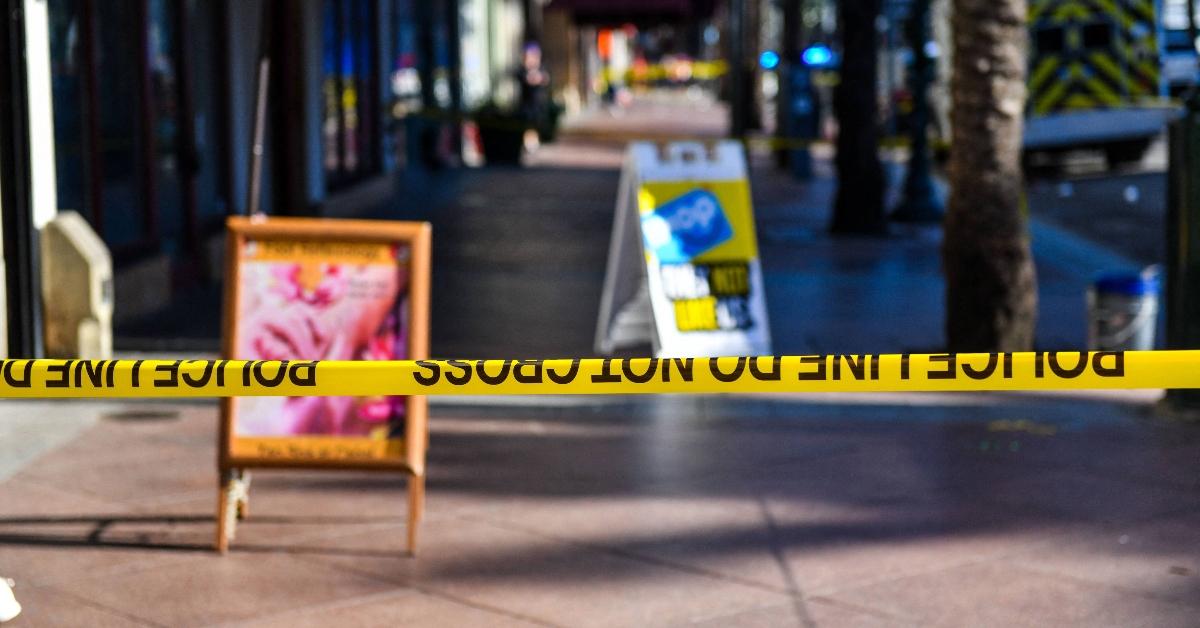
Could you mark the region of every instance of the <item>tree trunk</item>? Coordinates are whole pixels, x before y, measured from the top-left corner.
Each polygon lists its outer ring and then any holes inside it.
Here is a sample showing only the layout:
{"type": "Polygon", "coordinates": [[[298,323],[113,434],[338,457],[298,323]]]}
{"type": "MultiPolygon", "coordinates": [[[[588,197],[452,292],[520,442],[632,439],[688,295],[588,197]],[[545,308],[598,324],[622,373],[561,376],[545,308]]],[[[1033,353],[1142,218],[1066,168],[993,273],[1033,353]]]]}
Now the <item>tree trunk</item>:
{"type": "Polygon", "coordinates": [[[831,228],[834,233],[884,233],[886,228],[883,199],[885,183],[878,155],[879,133],[877,102],[877,36],[875,24],[880,8],[880,0],[840,0],[839,17],[842,33],[842,65],[840,81],[834,93],[834,109],[839,124],[836,158],[838,185],[831,228]]]}
{"type": "Polygon", "coordinates": [[[954,67],[952,89],[952,141],[949,168],[950,194],[944,232],[943,258],[946,280],[946,329],[950,351],[1015,351],[1032,349],[1037,310],[1036,279],[1027,230],[1021,168],[1022,129],[1026,94],[1025,83],[1027,36],[1025,0],[954,0],[953,13],[954,67]]]}

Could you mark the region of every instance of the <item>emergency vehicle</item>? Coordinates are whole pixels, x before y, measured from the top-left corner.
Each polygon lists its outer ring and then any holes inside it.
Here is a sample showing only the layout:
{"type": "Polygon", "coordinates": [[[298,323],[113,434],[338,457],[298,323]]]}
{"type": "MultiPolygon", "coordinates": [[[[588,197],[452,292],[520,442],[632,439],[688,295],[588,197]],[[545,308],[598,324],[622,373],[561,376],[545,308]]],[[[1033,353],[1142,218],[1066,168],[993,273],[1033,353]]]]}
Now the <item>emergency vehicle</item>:
{"type": "Polygon", "coordinates": [[[1157,0],[1029,0],[1030,37],[1027,115],[1024,140],[1026,152],[1054,152],[1084,148],[1103,149],[1110,165],[1138,161],[1149,144],[1179,112],[1167,99],[1168,87],[1163,75],[1163,29],[1158,17],[1157,0]]]}

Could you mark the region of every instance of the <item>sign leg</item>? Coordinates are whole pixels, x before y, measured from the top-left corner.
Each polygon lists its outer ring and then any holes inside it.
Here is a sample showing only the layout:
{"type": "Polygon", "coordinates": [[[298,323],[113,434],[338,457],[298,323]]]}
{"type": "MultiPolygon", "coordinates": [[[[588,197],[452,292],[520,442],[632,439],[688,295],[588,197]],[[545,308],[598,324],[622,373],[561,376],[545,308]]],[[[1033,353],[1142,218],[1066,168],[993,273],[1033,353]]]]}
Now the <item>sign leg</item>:
{"type": "Polygon", "coordinates": [[[226,469],[221,472],[218,494],[216,550],[223,554],[227,552],[229,543],[234,537],[238,520],[245,516],[248,496],[249,477],[248,472],[243,469],[226,469]]]}
{"type": "Polygon", "coordinates": [[[224,555],[228,550],[229,540],[232,535],[230,527],[230,518],[226,516],[231,506],[229,499],[232,493],[233,471],[222,469],[219,475],[218,486],[218,498],[216,514],[217,527],[216,531],[215,550],[224,555]]]}
{"type": "Polygon", "coordinates": [[[237,493],[238,497],[237,502],[237,519],[242,520],[248,518],[248,493],[251,481],[250,471],[243,469],[238,471],[237,475],[238,477],[237,481],[239,485],[237,493]]]}
{"type": "Polygon", "coordinates": [[[422,517],[424,505],[424,489],[425,479],[424,475],[413,475],[409,477],[408,486],[409,492],[407,540],[407,545],[410,556],[416,556],[416,548],[419,523],[422,517]]]}

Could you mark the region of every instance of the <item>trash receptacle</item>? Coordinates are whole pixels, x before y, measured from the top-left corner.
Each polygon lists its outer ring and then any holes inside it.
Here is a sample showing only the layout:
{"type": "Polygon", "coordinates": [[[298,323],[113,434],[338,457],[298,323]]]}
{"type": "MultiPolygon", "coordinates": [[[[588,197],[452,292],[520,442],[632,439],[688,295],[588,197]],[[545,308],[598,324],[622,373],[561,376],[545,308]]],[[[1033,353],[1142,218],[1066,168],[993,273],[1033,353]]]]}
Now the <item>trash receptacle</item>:
{"type": "Polygon", "coordinates": [[[1150,350],[1154,348],[1157,317],[1159,306],[1159,276],[1156,268],[1152,267],[1141,272],[1123,272],[1105,273],[1095,280],[1087,294],[1088,316],[1088,350],[1150,350]]]}

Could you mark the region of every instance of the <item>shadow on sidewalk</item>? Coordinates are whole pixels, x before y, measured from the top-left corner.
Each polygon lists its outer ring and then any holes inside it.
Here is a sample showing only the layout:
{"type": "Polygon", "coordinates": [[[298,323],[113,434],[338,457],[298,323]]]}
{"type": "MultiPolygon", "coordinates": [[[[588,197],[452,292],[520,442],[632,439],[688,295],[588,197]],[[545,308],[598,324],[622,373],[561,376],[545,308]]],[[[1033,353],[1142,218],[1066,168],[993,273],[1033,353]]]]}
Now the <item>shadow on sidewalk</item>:
{"type": "MultiPolygon", "coordinates": [[[[58,548],[135,549],[171,552],[214,552],[212,544],[173,541],[168,538],[176,526],[187,525],[203,526],[206,532],[216,529],[214,517],[201,515],[129,515],[80,514],[74,515],[22,517],[0,517],[0,527],[17,527],[26,526],[36,529],[36,533],[0,532],[0,546],[29,546],[58,548]],[[79,534],[50,534],[45,531],[56,526],[76,526],[81,524],[91,527],[87,532],[79,534]],[[147,524],[164,526],[160,528],[139,528],[138,532],[112,530],[128,524],[147,524]]],[[[290,516],[260,515],[254,517],[250,525],[308,526],[319,525],[399,525],[405,522],[404,517],[338,516],[290,516]]],[[[343,548],[322,548],[299,542],[293,545],[277,544],[240,543],[235,547],[237,552],[286,552],[295,554],[356,555],[379,557],[390,555],[388,551],[368,551],[343,548]]]]}

